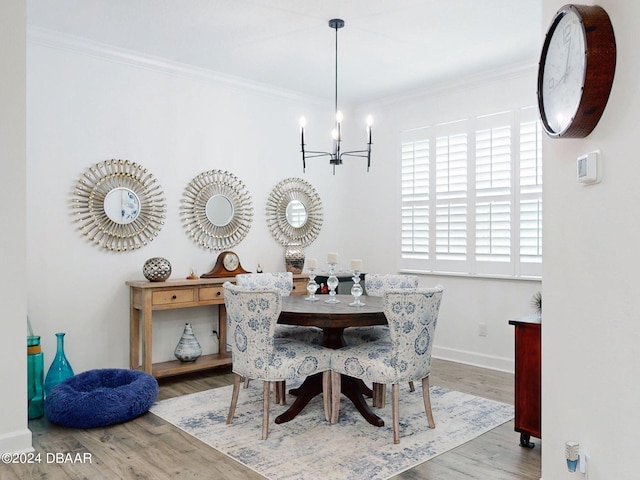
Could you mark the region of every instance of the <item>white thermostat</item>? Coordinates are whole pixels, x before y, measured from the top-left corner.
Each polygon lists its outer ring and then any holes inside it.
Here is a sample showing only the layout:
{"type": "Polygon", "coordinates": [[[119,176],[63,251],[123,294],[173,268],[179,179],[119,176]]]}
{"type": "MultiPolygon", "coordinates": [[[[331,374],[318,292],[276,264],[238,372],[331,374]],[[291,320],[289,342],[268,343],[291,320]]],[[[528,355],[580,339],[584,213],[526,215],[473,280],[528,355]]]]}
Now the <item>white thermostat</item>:
{"type": "Polygon", "coordinates": [[[577,162],[577,178],[579,183],[590,184],[598,183],[600,179],[598,164],[599,151],[594,151],[582,156],[578,157],[577,162]]]}

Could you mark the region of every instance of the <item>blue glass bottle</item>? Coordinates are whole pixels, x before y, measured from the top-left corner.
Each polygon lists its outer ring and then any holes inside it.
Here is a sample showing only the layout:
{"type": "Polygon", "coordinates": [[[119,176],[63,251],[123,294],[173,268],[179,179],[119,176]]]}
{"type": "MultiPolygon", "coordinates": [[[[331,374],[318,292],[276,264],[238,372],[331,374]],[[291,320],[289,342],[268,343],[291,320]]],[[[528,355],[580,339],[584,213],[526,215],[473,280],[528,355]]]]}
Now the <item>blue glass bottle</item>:
{"type": "Polygon", "coordinates": [[[64,350],[64,339],[65,333],[56,333],[57,341],[57,350],[53,361],[47,373],[44,386],[45,396],[50,393],[51,389],[66,379],[73,376],[74,374],[73,370],[66,357],[64,350]]]}
{"type": "Polygon", "coordinates": [[[44,416],[44,395],[43,384],[44,378],[43,355],[40,343],[40,336],[29,335],[27,339],[28,382],[27,388],[28,394],[28,419],[35,419],[44,416]]]}

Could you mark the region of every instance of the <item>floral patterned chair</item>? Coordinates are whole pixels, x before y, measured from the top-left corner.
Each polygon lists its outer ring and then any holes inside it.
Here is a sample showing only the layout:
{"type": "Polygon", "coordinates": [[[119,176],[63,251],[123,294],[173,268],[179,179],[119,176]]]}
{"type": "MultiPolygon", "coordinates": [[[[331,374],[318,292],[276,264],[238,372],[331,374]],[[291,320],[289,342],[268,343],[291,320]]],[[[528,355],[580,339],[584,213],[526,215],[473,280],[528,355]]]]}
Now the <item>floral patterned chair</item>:
{"type": "MultiPolygon", "coordinates": [[[[366,274],[365,279],[365,291],[368,296],[382,297],[386,289],[418,288],[419,280],[416,275],[388,274],[377,274],[366,274]]],[[[343,336],[347,345],[358,345],[364,343],[381,340],[389,340],[389,329],[387,325],[381,326],[358,327],[345,329],[343,336]]],[[[385,403],[385,386],[374,384],[373,388],[374,394],[373,405],[377,407],[384,407],[385,403]]],[[[416,391],[413,382],[409,382],[409,387],[411,392],[416,391]]]]}
{"type": "MultiPolygon", "coordinates": [[[[293,288],[293,276],[291,272],[273,272],[269,273],[242,274],[236,275],[236,285],[255,288],[276,288],[284,296],[289,296],[293,288]]],[[[322,337],[322,330],[316,327],[303,327],[291,325],[276,325],[276,337],[283,338],[289,338],[310,343],[319,344],[322,337]]]]}
{"type": "MultiPolygon", "coordinates": [[[[366,274],[365,279],[365,291],[368,296],[382,297],[385,291],[389,289],[418,288],[419,278],[415,275],[384,274],[366,274]]],[[[357,327],[345,329],[344,334],[344,338],[347,345],[357,345],[363,343],[385,339],[389,339],[389,331],[388,326],[357,327]]]]}
{"type": "MultiPolygon", "coordinates": [[[[255,288],[276,288],[282,296],[289,296],[293,288],[293,274],[290,272],[271,272],[269,273],[256,273],[240,274],[236,275],[236,285],[241,286],[255,288]]],[[[277,324],[275,334],[275,338],[288,338],[300,341],[319,345],[322,337],[322,330],[316,327],[306,327],[291,325],[283,325],[277,324]]],[[[276,397],[279,404],[286,404],[286,382],[276,384],[276,397]]],[[[245,377],[244,386],[248,387],[250,379],[245,377]]]]}
{"type": "Polygon", "coordinates": [[[241,377],[263,380],[263,413],[262,440],[266,439],[268,435],[270,383],[296,379],[323,372],[323,384],[325,419],[330,420],[330,401],[329,397],[331,357],[333,350],[321,346],[288,339],[275,337],[276,324],[282,308],[280,292],[274,288],[261,289],[234,285],[229,282],[223,284],[225,304],[230,325],[229,336],[231,340],[234,380],[232,398],[227,419],[227,424],[231,423],[234,415],[240,388],[241,377]]]}
{"type": "Polygon", "coordinates": [[[399,428],[399,383],[418,380],[422,381],[424,405],[429,427],[435,428],[429,393],[429,380],[433,340],[443,291],[443,287],[439,285],[433,288],[422,288],[386,290],[384,296],[384,311],[389,324],[389,339],[349,346],[333,351],[331,366],[331,393],[332,397],[331,414],[331,423],[337,423],[339,416],[341,375],[346,375],[376,384],[392,384],[392,414],[394,443],[400,443],[399,428]]]}

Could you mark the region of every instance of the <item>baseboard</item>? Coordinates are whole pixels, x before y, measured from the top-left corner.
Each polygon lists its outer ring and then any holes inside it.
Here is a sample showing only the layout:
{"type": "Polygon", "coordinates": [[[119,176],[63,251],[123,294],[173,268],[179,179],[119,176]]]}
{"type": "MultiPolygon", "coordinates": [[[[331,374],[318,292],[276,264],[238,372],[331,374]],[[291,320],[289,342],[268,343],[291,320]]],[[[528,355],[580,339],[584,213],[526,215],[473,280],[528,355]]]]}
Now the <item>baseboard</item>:
{"type": "Polygon", "coordinates": [[[432,357],[440,359],[475,366],[488,369],[510,373],[514,373],[515,369],[514,364],[514,360],[510,358],[494,356],[444,347],[439,347],[434,345],[432,352],[432,357]]]}
{"type": "Polygon", "coordinates": [[[32,432],[28,429],[10,432],[0,435],[0,453],[22,453],[34,451],[32,444],[32,432]]]}

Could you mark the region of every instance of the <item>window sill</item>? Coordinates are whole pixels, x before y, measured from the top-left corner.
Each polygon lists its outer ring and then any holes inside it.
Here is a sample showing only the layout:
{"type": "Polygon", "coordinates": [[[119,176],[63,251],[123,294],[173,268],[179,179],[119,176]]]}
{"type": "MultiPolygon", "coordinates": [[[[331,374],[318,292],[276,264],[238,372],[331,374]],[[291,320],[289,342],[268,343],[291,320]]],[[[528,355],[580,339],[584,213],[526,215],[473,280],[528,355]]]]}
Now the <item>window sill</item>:
{"type": "Polygon", "coordinates": [[[512,281],[542,282],[542,277],[532,276],[515,276],[501,275],[479,274],[473,274],[456,272],[438,271],[415,270],[411,269],[401,269],[399,273],[428,276],[446,276],[479,279],[505,280],[512,281]]]}

